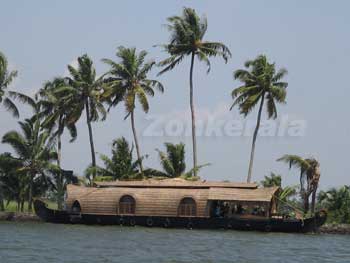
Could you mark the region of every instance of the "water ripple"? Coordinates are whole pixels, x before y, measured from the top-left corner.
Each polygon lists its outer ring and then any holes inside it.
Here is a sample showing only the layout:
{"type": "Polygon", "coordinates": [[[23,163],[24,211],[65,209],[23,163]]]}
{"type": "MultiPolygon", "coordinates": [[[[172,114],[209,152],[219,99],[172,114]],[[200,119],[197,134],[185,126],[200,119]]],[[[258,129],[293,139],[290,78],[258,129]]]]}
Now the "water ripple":
{"type": "Polygon", "coordinates": [[[350,263],[350,236],[326,235],[267,233],[228,231],[210,231],[168,230],[156,228],[101,226],[60,225],[36,223],[0,223],[0,263],[9,263],[36,262],[41,263],[72,262],[76,263],[97,262],[148,262],[184,263],[193,262],[209,263],[220,262],[224,263],[235,262],[253,263],[260,262],[283,262],[287,263],[302,262],[312,263],[329,262],[350,263]]]}

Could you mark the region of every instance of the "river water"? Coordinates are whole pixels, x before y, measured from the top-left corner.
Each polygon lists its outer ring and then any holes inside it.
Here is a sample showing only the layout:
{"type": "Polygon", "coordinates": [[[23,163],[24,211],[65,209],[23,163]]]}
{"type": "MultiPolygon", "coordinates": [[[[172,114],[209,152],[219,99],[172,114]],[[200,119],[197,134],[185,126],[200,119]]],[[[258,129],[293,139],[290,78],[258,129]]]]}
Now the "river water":
{"type": "Polygon", "coordinates": [[[6,223],[0,222],[0,263],[16,263],[29,262],[33,263],[66,262],[72,263],[101,262],[190,262],[280,262],[301,262],[306,263],[323,262],[350,263],[350,236],[333,235],[267,233],[230,231],[182,230],[172,230],[156,228],[105,226],[59,225],[39,223],[6,223]]]}

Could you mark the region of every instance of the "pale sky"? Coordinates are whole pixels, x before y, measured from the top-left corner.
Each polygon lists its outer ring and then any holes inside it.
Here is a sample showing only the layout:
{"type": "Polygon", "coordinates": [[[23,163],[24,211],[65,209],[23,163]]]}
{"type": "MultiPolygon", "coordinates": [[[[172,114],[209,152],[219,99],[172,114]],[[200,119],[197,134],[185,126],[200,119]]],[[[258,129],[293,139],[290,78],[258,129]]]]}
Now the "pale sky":
{"type": "MultiPolygon", "coordinates": [[[[205,14],[208,19],[207,40],[224,42],[234,55],[226,65],[220,58],[212,58],[212,71],[207,76],[205,67],[196,61],[194,78],[195,102],[199,119],[222,123],[233,121],[245,123],[237,109],[229,111],[231,101],[230,92],[241,83],[233,80],[232,71],[242,67],[245,61],[263,53],[279,67],[284,67],[290,72],[285,80],[289,83],[286,105],[278,105],[280,122],[283,116],[291,121],[304,121],[304,136],[291,137],[284,133],[280,136],[259,137],[257,142],[253,178],[257,182],[272,171],[283,175],[284,184],[298,184],[298,171],[288,171],[287,166],[274,161],[285,153],[316,157],[321,163],[321,189],[350,183],[347,160],[350,146],[349,139],[350,126],[348,114],[350,91],[348,78],[350,55],[349,15],[350,5],[348,1],[224,1],[61,1],[12,1],[2,1],[0,18],[1,30],[0,50],[7,55],[11,69],[19,70],[19,75],[12,88],[28,94],[34,94],[44,81],[66,74],[66,64],[73,64],[77,57],[85,53],[93,58],[98,74],[105,72],[108,68],[100,62],[101,58],[115,59],[115,50],[119,45],[130,46],[149,51],[149,57],[159,61],[167,55],[153,45],[167,42],[169,34],[164,26],[167,17],[180,14],[183,6],[195,8],[199,14],[205,14]]],[[[186,59],[178,68],[158,78],[165,85],[165,93],[156,95],[150,102],[151,109],[148,115],[140,111],[135,114],[142,154],[150,154],[144,166],[159,167],[159,160],[155,148],[164,149],[162,144],[167,141],[187,143],[187,167],[191,168],[192,160],[191,140],[189,136],[144,136],[144,132],[156,116],[178,122],[189,118],[189,59],[186,59]]],[[[242,181],[246,179],[252,136],[214,136],[198,136],[198,163],[212,163],[202,170],[200,175],[207,180],[223,180],[242,181]]],[[[109,154],[112,140],[123,135],[132,140],[130,122],[124,120],[124,108],[120,107],[112,110],[106,121],[93,124],[96,152],[109,154]]],[[[78,124],[78,139],[71,145],[65,135],[63,147],[63,166],[81,175],[91,160],[85,116],[78,124]]],[[[18,129],[17,121],[1,107],[0,136],[12,129],[18,129]]],[[[22,118],[31,115],[27,107],[20,107],[22,118]]],[[[256,111],[248,117],[248,123],[255,123],[256,111]]],[[[9,147],[0,144],[0,152],[9,151],[9,147]]],[[[155,69],[151,74],[154,78],[159,69],[155,69]]]]}

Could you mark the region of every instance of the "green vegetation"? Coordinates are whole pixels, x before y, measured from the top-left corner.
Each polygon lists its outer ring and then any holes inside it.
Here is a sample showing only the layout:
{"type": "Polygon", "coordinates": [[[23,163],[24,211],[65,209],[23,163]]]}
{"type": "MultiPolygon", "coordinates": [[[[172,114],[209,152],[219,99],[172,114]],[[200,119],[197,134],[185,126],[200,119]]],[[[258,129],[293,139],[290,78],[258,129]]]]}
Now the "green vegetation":
{"type": "Polygon", "coordinates": [[[328,215],[327,221],[330,223],[337,223],[350,224],[350,186],[345,185],[337,189],[333,188],[327,191],[321,191],[318,196],[318,200],[319,204],[318,205],[321,209],[323,208],[327,209],[328,215]]]}
{"type": "MultiPolygon", "coordinates": [[[[48,187],[46,178],[48,177],[48,173],[57,171],[59,168],[50,161],[57,160],[57,154],[49,141],[49,133],[46,131],[41,131],[40,119],[34,118],[32,119],[27,119],[23,122],[19,122],[22,133],[15,131],[11,131],[5,134],[2,139],[2,143],[10,145],[16,154],[15,156],[9,155],[5,158],[12,159],[17,162],[17,167],[16,171],[23,174],[22,183],[29,189],[21,189],[28,192],[28,203],[29,210],[32,210],[32,206],[34,193],[34,189],[40,192],[44,189],[48,187]]],[[[22,203],[25,200],[21,200],[22,203]]]]}
{"type": "MultiPolygon", "coordinates": [[[[96,172],[98,176],[94,180],[95,182],[102,181],[124,180],[127,179],[138,179],[142,178],[142,175],[137,168],[140,163],[140,159],[134,160],[133,155],[133,147],[130,147],[128,141],[123,137],[113,141],[112,148],[112,154],[111,158],[105,155],[101,155],[100,157],[104,164],[104,167],[97,167],[96,172]]],[[[90,177],[90,176],[94,171],[94,167],[90,167],[85,170],[86,177],[90,177]]]]}
{"type": "Polygon", "coordinates": [[[65,194],[65,184],[74,182],[76,178],[68,173],[64,173],[61,168],[62,150],[62,146],[61,137],[66,127],[69,132],[71,137],[71,143],[77,138],[77,132],[75,123],[70,122],[71,107],[67,107],[65,100],[61,99],[62,95],[64,98],[69,93],[60,91],[67,85],[67,81],[63,78],[56,78],[52,80],[45,83],[43,88],[38,91],[37,97],[40,96],[40,102],[41,110],[38,115],[43,120],[42,127],[49,131],[52,139],[57,139],[57,166],[61,169],[55,172],[53,177],[55,184],[57,203],[59,209],[62,209],[64,192],[65,194]]]}
{"type": "Polygon", "coordinates": [[[277,186],[281,188],[281,189],[278,194],[277,198],[284,204],[286,204],[292,200],[289,200],[297,194],[296,190],[297,186],[286,186],[282,188],[282,179],[281,175],[275,175],[277,174],[271,172],[270,176],[265,176],[263,181],[261,181],[261,185],[264,187],[270,187],[277,186]]]}
{"type": "Polygon", "coordinates": [[[169,143],[165,143],[166,151],[167,152],[163,152],[157,149],[159,156],[161,166],[163,171],[153,169],[149,169],[144,173],[154,176],[162,177],[167,178],[173,178],[180,177],[186,179],[193,180],[197,180],[199,176],[195,176],[195,170],[197,171],[203,167],[207,166],[208,164],[198,166],[186,172],[185,153],[185,146],[183,143],[175,144],[169,143]]]}

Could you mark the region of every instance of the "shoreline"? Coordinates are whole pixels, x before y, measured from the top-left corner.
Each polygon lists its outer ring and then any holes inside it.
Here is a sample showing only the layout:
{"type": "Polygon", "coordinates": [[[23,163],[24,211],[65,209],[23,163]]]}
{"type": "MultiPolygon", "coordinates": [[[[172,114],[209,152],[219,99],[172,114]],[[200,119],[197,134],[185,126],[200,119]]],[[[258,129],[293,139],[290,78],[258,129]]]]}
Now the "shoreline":
{"type": "MultiPolygon", "coordinates": [[[[41,220],[39,217],[32,213],[18,212],[0,212],[0,223],[1,221],[14,222],[41,222],[41,220]]],[[[316,232],[323,234],[333,234],[350,235],[350,224],[326,224],[319,228],[320,229],[316,232]]]]}
{"type": "Polygon", "coordinates": [[[335,234],[350,235],[350,224],[325,224],[319,228],[318,232],[324,234],[335,234]]]}
{"type": "Polygon", "coordinates": [[[39,222],[41,221],[39,217],[36,215],[32,213],[26,212],[0,212],[0,221],[17,222],[39,222]]]}

